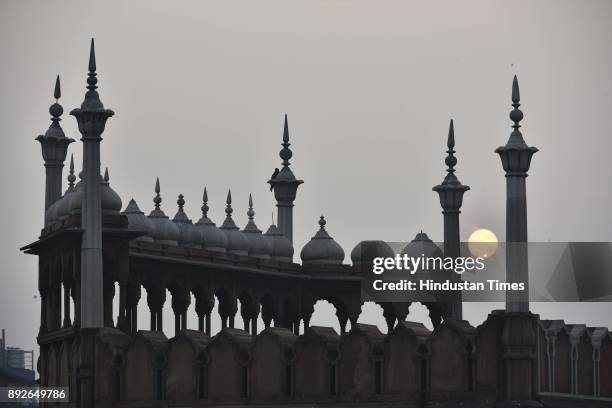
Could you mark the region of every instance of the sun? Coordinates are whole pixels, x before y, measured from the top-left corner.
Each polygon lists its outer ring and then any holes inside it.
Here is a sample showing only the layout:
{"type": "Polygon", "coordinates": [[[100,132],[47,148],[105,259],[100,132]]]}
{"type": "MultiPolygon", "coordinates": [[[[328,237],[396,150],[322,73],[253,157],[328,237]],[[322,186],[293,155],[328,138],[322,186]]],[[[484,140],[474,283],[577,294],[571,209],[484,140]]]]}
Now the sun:
{"type": "Polygon", "coordinates": [[[468,239],[468,247],[472,255],[478,257],[489,257],[495,253],[498,247],[499,242],[496,235],[490,230],[486,229],[477,229],[472,233],[468,239]]]}

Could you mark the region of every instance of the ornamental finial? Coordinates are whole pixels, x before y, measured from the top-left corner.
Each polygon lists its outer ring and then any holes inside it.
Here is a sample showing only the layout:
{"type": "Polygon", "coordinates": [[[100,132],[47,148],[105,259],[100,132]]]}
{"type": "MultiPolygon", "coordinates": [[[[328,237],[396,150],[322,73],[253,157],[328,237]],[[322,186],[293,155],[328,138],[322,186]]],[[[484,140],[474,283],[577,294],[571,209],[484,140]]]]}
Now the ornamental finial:
{"type": "Polygon", "coordinates": [[[284,167],[288,167],[290,164],[289,160],[290,160],[292,156],[292,152],[289,148],[290,145],[289,140],[289,134],[287,114],[285,114],[284,127],[282,148],[279,154],[280,158],[283,159],[283,163],[282,163],[284,167]]]}
{"type": "Polygon", "coordinates": [[[326,221],[323,214],[322,214],[319,221],[320,229],[323,230],[325,229],[326,221]]]}
{"type": "Polygon", "coordinates": [[[55,85],[54,93],[54,97],[56,100],[57,101],[61,96],[60,78],[59,75],[57,75],[55,85]]]}
{"type": "Polygon", "coordinates": [[[106,167],[105,170],[104,178],[104,182],[108,184],[109,182],[109,176],[108,167],[106,167]]]}
{"type": "Polygon", "coordinates": [[[183,194],[179,194],[178,197],[177,201],[178,209],[179,212],[184,212],[183,209],[185,203],[184,196],[183,194]]]}
{"type": "Polygon", "coordinates": [[[247,214],[249,221],[253,221],[255,213],[253,209],[253,205],[252,194],[249,194],[249,208],[247,212],[247,214]]]}
{"type": "Polygon", "coordinates": [[[448,150],[447,151],[447,156],[445,160],[445,164],[447,165],[447,173],[448,173],[443,182],[443,184],[456,183],[458,178],[454,175],[455,169],[453,168],[457,165],[457,160],[454,155],[455,151],[454,148],[455,144],[454,133],[454,123],[452,118],[450,122],[447,143],[448,150]]]}
{"type": "Polygon", "coordinates": [[[88,73],[88,78],[87,80],[88,84],[87,88],[93,92],[97,88],[96,83],[97,85],[96,62],[95,57],[94,38],[91,39],[90,52],[88,68],[89,72],[88,73]]]}
{"type": "Polygon", "coordinates": [[[158,210],[160,209],[160,205],[162,201],[162,199],[160,195],[160,187],[159,178],[157,178],[156,181],[155,187],[155,191],[156,195],[153,200],[155,204],[155,209],[158,210]]]}
{"type": "Polygon", "coordinates": [[[233,211],[231,204],[232,202],[231,193],[231,189],[229,189],[228,192],[226,200],[226,210],[225,208],[226,216],[231,219],[231,215],[233,211]]]}
{"type": "Polygon", "coordinates": [[[69,169],[69,174],[67,178],[69,184],[68,191],[70,191],[74,190],[74,188],[76,179],[74,167],[74,161],[73,154],[71,154],[70,164],[69,169]]]}
{"type": "Polygon", "coordinates": [[[49,111],[51,118],[51,124],[45,134],[45,137],[64,138],[65,136],[64,132],[59,123],[61,120],[61,116],[63,113],[63,108],[58,101],[61,96],[61,92],[60,79],[59,75],[57,75],[55,84],[54,93],[55,102],[50,106],[49,111]]]}
{"type": "Polygon", "coordinates": [[[516,144],[525,144],[522,134],[519,129],[521,127],[520,122],[524,118],[523,112],[519,109],[520,105],[520,94],[518,80],[516,74],[513,79],[512,90],[512,103],[513,109],[510,113],[509,117],[513,122],[512,126],[513,130],[511,134],[510,139],[507,143],[516,144]]]}
{"type": "Polygon", "coordinates": [[[201,208],[202,214],[203,214],[203,218],[207,218],[207,214],[209,210],[208,202],[208,198],[207,189],[205,186],[204,190],[203,195],[202,201],[203,199],[203,204],[201,208]]]}

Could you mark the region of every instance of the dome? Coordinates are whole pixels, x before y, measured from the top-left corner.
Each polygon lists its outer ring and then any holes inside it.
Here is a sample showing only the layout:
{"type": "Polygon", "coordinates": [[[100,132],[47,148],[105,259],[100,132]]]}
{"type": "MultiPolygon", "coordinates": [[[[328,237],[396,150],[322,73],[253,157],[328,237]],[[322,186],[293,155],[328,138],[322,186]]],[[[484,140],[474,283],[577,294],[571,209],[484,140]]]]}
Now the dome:
{"type": "Polygon", "coordinates": [[[127,216],[128,220],[128,228],[135,230],[146,231],[146,235],[141,236],[135,239],[142,241],[153,242],[153,235],[154,227],[152,221],[144,215],[144,214],[140,209],[134,199],[131,199],[122,214],[127,216]]]}
{"type": "Polygon", "coordinates": [[[393,250],[386,242],[379,240],[360,241],[353,249],[351,253],[351,262],[356,266],[363,264],[371,264],[376,257],[386,258],[393,257],[396,255],[393,250]]]}
{"type": "Polygon", "coordinates": [[[207,191],[204,187],[203,200],[203,204],[201,208],[202,216],[196,224],[196,226],[202,234],[203,241],[202,245],[205,250],[213,252],[226,253],[226,249],[228,242],[226,235],[220,229],[216,227],[216,224],[209,219],[207,215],[209,208],[207,204],[208,200],[207,191]]]}
{"type": "Polygon", "coordinates": [[[159,180],[157,180],[155,189],[156,193],[156,197],[154,199],[155,207],[148,217],[152,223],[154,228],[153,231],[153,237],[155,242],[170,245],[177,245],[180,238],[180,231],[178,226],[167,217],[160,207],[162,200],[160,196],[159,180]]]}
{"type": "Polygon", "coordinates": [[[341,246],[329,235],[325,229],[326,222],[323,215],[321,216],[319,221],[320,229],[315,235],[303,248],[301,252],[301,258],[304,264],[308,263],[319,264],[342,264],[345,255],[341,246]]]}
{"type": "Polygon", "coordinates": [[[231,190],[227,197],[226,218],[219,229],[225,234],[228,242],[226,247],[228,253],[238,255],[247,256],[249,251],[250,243],[249,239],[239,229],[236,225],[231,216],[233,210],[231,206],[231,190]]]}
{"type": "Polygon", "coordinates": [[[177,203],[179,207],[177,212],[172,221],[178,226],[180,233],[178,242],[181,245],[192,247],[201,248],[202,246],[203,238],[200,229],[195,227],[184,211],[183,207],[185,203],[184,197],[181,193],[178,197],[177,203]]]}
{"type": "Polygon", "coordinates": [[[411,257],[422,257],[443,258],[443,253],[440,247],[435,244],[423,231],[419,232],[412,241],[406,245],[402,251],[401,255],[407,255],[411,257]]]}
{"type": "Polygon", "coordinates": [[[122,205],[121,199],[117,193],[110,187],[108,169],[106,169],[104,177],[101,181],[100,188],[100,194],[102,213],[105,214],[117,214],[121,211],[122,205]]]}
{"type": "Polygon", "coordinates": [[[264,235],[268,240],[271,245],[270,257],[275,260],[287,262],[292,262],[293,260],[294,249],[289,239],[284,236],[277,227],[276,225],[272,224],[268,229],[264,235]]]}
{"type": "Polygon", "coordinates": [[[252,257],[262,259],[270,259],[270,255],[272,251],[272,246],[267,237],[263,235],[261,230],[259,230],[254,221],[254,217],[255,213],[253,209],[253,203],[252,196],[249,194],[249,209],[247,213],[249,220],[242,232],[246,236],[249,241],[249,256],[252,257]]]}
{"type": "MultiPolygon", "coordinates": [[[[102,212],[104,214],[119,214],[122,207],[122,201],[118,194],[111,188],[109,182],[108,171],[106,171],[104,178],[100,177],[100,196],[102,212]]],[[[74,188],[73,193],[64,195],[67,199],[60,207],[58,215],[59,218],[63,218],[73,214],[81,212],[83,195],[83,187],[82,174],[78,175],[81,179],[74,188]]]]}
{"type": "Polygon", "coordinates": [[[55,202],[49,206],[45,212],[45,225],[48,225],[58,220],[59,218],[58,214],[61,203],[65,198],[65,196],[63,196],[55,202]]]}

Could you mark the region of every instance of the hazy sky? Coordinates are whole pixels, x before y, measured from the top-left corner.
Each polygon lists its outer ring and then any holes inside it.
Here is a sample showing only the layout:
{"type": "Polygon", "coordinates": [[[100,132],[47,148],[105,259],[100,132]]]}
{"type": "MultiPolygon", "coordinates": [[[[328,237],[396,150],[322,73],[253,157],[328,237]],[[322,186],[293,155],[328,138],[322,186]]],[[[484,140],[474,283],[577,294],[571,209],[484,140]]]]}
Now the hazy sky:
{"type": "MultiPolygon", "coordinates": [[[[283,113],[289,113],[294,174],[305,181],[297,193],[294,228],[296,255],[316,230],[319,214],[326,214],[328,231],[348,253],[360,239],[409,240],[422,228],[435,240],[442,240],[442,217],[437,197],[430,189],[444,178],[445,141],[450,117],[455,119],[459,179],[472,187],[465,197],[461,221],[463,240],[476,228],[485,227],[504,237],[505,180],[499,158],[492,150],[506,142],[511,124],[508,118],[512,75],[518,74],[524,112],[523,131],[527,143],[538,147],[528,179],[529,235],[532,241],[612,241],[611,201],[612,101],[612,1],[518,1],[406,2],[353,1],[251,2],[12,2],[0,0],[0,127],[3,143],[0,160],[4,197],[0,203],[3,230],[1,241],[0,327],[8,328],[9,344],[32,348],[39,323],[36,258],[18,252],[18,248],[36,239],[42,226],[44,199],[44,167],[36,137],[47,129],[55,74],[61,74],[64,111],[79,106],[84,96],[89,40],[95,36],[101,100],[117,114],[109,120],[102,144],[102,164],[110,169],[111,184],[126,204],[133,196],[145,213],[151,211],[155,177],[159,175],[166,214],[175,214],[177,194],[184,193],[189,215],[197,220],[203,186],[208,186],[212,219],[222,222],[226,190],[231,187],[237,224],[245,225],[248,194],[253,192],[257,223],[262,230],[269,225],[274,202],[266,181],[278,165],[283,113]]],[[[609,304],[571,306],[547,304],[532,307],[545,318],[564,318],[570,322],[612,326],[609,304]]],[[[465,305],[466,315],[475,325],[481,322],[489,311],[480,305],[465,305]]],[[[62,124],[67,136],[79,139],[75,119],[65,114],[62,124]]],[[[80,167],[81,142],[70,147],[80,167]]],[[[319,321],[334,320],[328,311],[319,321]]]]}

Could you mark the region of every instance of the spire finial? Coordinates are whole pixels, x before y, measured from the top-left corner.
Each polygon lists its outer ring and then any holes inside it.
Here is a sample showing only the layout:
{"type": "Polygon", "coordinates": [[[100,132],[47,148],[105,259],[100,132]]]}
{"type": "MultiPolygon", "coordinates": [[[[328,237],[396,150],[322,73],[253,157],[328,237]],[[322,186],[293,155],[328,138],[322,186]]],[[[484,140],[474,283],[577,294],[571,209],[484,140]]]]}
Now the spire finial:
{"type": "Polygon", "coordinates": [[[325,229],[326,221],[324,215],[322,214],[319,221],[320,229],[323,230],[325,229]]]}
{"type": "Polygon", "coordinates": [[[272,225],[275,225],[274,218],[274,212],[271,213],[272,225]]]}
{"type": "Polygon", "coordinates": [[[516,75],[515,74],[513,79],[512,94],[512,99],[513,103],[517,103],[517,105],[520,101],[520,94],[518,80],[516,75]]]}
{"type": "Polygon", "coordinates": [[[179,194],[178,197],[177,201],[178,209],[179,212],[184,212],[183,208],[185,203],[184,196],[183,194],[179,194]]]}
{"type": "Polygon", "coordinates": [[[454,155],[455,151],[454,148],[455,144],[454,133],[454,123],[452,118],[450,122],[447,143],[448,150],[447,151],[447,156],[444,163],[448,166],[447,172],[448,172],[447,178],[451,177],[455,178],[454,174],[455,170],[454,167],[457,163],[457,159],[454,155]]]}
{"type": "Polygon", "coordinates": [[[203,204],[201,208],[202,213],[204,218],[207,218],[207,214],[209,210],[209,208],[208,203],[207,205],[208,199],[207,189],[205,186],[203,194],[203,204]]]}
{"type": "Polygon", "coordinates": [[[68,190],[71,191],[74,189],[74,183],[76,179],[74,167],[74,161],[73,154],[71,154],[70,164],[69,169],[69,173],[68,178],[69,186],[68,190]]]}
{"type": "Polygon", "coordinates": [[[289,134],[287,114],[285,115],[283,138],[282,148],[279,154],[280,158],[283,159],[283,163],[282,163],[284,167],[288,167],[290,164],[289,160],[290,160],[292,156],[292,152],[289,148],[290,145],[289,140],[289,134]]]}
{"type": "Polygon", "coordinates": [[[56,79],[54,93],[54,97],[56,100],[57,101],[61,96],[60,78],[58,73],[56,79]]]}
{"type": "Polygon", "coordinates": [[[249,194],[249,208],[247,212],[248,218],[251,221],[253,221],[255,213],[253,209],[253,205],[252,194],[249,194]]]}
{"type": "Polygon", "coordinates": [[[61,116],[63,113],[63,108],[58,101],[61,96],[61,92],[60,79],[59,75],[57,75],[55,84],[54,93],[55,102],[50,106],[49,111],[51,117],[51,121],[52,123],[45,136],[63,137],[65,136],[59,124],[61,120],[61,116]]]}
{"type": "Polygon", "coordinates": [[[231,218],[231,215],[233,211],[231,204],[232,202],[231,193],[231,189],[229,189],[228,192],[226,202],[226,208],[225,210],[227,217],[231,218]]]}
{"type": "Polygon", "coordinates": [[[107,183],[109,183],[109,176],[108,167],[105,168],[104,181],[107,183]]]}
{"type": "Polygon", "coordinates": [[[94,41],[94,37],[91,40],[90,50],[89,63],[88,68],[89,70],[87,82],[88,84],[87,88],[91,91],[95,91],[97,82],[96,65],[95,54],[94,41]]]}
{"type": "Polygon", "coordinates": [[[162,199],[160,195],[160,187],[159,178],[157,178],[156,181],[155,187],[155,191],[156,195],[153,200],[155,204],[155,209],[158,210],[160,209],[160,205],[162,201],[162,199]]]}
{"type": "Polygon", "coordinates": [[[523,112],[519,109],[520,105],[520,94],[518,80],[516,74],[513,79],[512,90],[512,103],[513,109],[510,113],[509,117],[513,122],[512,126],[513,130],[511,134],[509,142],[513,143],[517,143],[524,144],[523,136],[519,129],[521,127],[520,122],[523,118],[523,112]]]}

